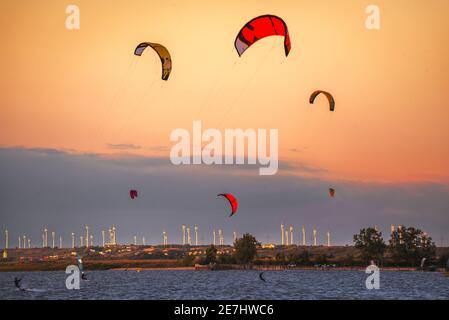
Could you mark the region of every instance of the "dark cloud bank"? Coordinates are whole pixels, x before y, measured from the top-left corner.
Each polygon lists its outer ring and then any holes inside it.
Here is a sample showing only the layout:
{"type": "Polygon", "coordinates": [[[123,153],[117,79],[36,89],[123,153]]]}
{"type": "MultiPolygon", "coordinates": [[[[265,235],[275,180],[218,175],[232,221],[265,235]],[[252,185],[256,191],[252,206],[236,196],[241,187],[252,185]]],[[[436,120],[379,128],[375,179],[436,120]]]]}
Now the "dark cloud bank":
{"type": "MultiPolygon", "coordinates": [[[[223,228],[226,242],[231,242],[232,231],[253,233],[262,241],[280,241],[280,221],[288,225],[306,226],[309,240],[313,226],[317,226],[320,243],[324,242],[325,232],[330,228],[334,243],[342,244],[351,243],[353,234],[362,227],[378,225],[385,234],[391,224],[417,225],[431,234],[439,245],[441,235],[449,242],[449,200],[447,186],[430,183],[393,185],[332,181],[325,181],[315,178],[303,178],[285,174],[294,168],[310,173],[321,171],[311,167],[281,163],[279,173],[274,176],[258,176],[256,167],[240,166],[172,166],[168,158],[156,157],[135,157],[107,158],[93,154],[74,154],[51,149],[2,148],[0,152],[0,229],[9,228],[11,245],[16,245],[18,235],[28,234],[35,245],[41,243],[41,230],[45,226],[63,236],[65,245],[69,245],[69,234],[74,231],[79,237],[85,224],[90,225],[98,242],[102,230],[113,224],[117,225],[119,242],[131,242],[134,234],[146,237],[147,242],[161,242],[163,229],[167,230],[170,242],[180,242],[180,224],[198,224],[204,243],[211,243],[212,227],[223,228]],[[241,203],[237,216],[229,219],[225,200],[215,196],[224,192],[230,192],[236,195],[241,203]],[[139,198],[133,201],[127,195],[130,188],[139,189],[139,198]],[[328,199],[327,192],[328,186],[334,186],[337,190],[336,198],[328,199]]],[[[298,241],[298,228],[293,238],[298,241]]]]}

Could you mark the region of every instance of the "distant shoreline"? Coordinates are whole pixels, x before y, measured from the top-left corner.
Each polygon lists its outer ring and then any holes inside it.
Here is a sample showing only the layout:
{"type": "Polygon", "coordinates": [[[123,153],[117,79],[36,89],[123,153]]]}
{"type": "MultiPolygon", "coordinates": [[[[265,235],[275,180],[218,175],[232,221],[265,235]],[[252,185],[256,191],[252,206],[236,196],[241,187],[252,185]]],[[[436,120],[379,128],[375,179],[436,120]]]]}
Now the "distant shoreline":
{"type": "MultiPolygon", "coordinates": [[[[85,264],[85,271],[128,271],[132,272],[151,271],[189,271],[208,272],[207,267],[198,269],[192,266],[172,266],[174,265],[157,266],[145,265],[139,266],[138,261],[134,264],[115,262],[108,265],[102,262],[96,263],[88,260],[85,264]]],[[[250,270],[255,271],[289,271],[293,270],[310,271],[357,271],[364,272],[366,267],[362,266],[324,267],[306,266],[288,267],[281,265],[272,265],[268,266],[254,265],[250,268],[246,268],[240,265],[218,265],[216,270],[221,271],[225,270],[240,271],[250,270]]],[[[6,264],[0,265],[0,273],[5,272],[29,272],[64,271],[68,265],[74,264],[70,261],[65,261],[51,264],[31,263],[24,264],[20,263],[6,264]]],[[[390,271],[395,272],[399,271],[416,272],[423,272],[414,267],[380,267],[380,271],[390,271]]],[[[437,268],[435,272],[445,272],[444,268],[437,268]]]]}
{"type": "MultiPolygon", "coordinates": [[[[59,271],[64,271],[68,265],[77,265],[76,256],[82,256],[85,271],[100,270],[156,271],[185,270],[195,270],[194,264],[202,264],[201,258],[205,256],[205,252],[208,246],[145,246],[120,245],[112,247],[74,248],[76,249],[66,248],[62,249],[54,248],[7,249],[7,258],[0,260],[0,272],[59,271]]],[[[252,266],[252,270],[268,271],[283,270],[311,270],[364,271],[366,266],[362,261],[359,250],[352,246],[334,246],[330,247],[318,246],[311,246],[305,247],[291,246],[283,247],[279,246],[274,248],[258,248],[258,257],[252,266]],[[282,262],[277,261],[277,255],[282,253],[286,257],[299,252],[308,252],[307,263],[298,262],[295,267],[287,267],[286,259],[282,262]]],[[[379,268],[385,271],[417,271],[416,266],[397,266],[388,262],[379,268]]],[[[234,264],[219,263],[216,267],[217,270],[244,270],[245,266],[234,264]]],[[[231,256],[233,248],[229,246],[218,246],[218,250],[231,256]]],[[[449,247],[437,248],[437,256],[449,255],[449,247]]],[[[208,271],[208,266],[198,265],[197,269],[208,271]]]]}
{"type": "Polygon", "coordinates": [[[146,268],[140,268],[136,267],[138,268],[116,268],[110,269],[108,270],[117,271],[134,271],[138,272],[143,271],[161,271],[159,270],[167,271],[186,270],[191,270],[189,271],[195,270],[195,267],[172,267],[146,268]]]}
{"type": "MultiPolygon", "coordinates": [[[[229,270],[238,271],[244,271],[248,270],[257,271],[289,271],[293,270],[310,271],[365,271],[366,267],[335,267],[331,268],[317,267],[306,267],[284,268],[262,267],[255,268],[248,269],[238,268],[230,268],[218,269],[217,271],[229,270]]],[[[138,271],[136,272],[145,271],[165,271],[188,270],[195,270],[195,267],[167,267],[165,268],[120,268],[108,269],[115,271],[138,271]]],[[[420,271],[413,267],[386,267],[384,268],[380,268],[381,271],[420,271]]],[[[444,268],[440,270],[436,270],[439,271],[444,272],[444,268]]],[[[203,270],[197,270],[200,271],[205,271],[203,270]]]]}

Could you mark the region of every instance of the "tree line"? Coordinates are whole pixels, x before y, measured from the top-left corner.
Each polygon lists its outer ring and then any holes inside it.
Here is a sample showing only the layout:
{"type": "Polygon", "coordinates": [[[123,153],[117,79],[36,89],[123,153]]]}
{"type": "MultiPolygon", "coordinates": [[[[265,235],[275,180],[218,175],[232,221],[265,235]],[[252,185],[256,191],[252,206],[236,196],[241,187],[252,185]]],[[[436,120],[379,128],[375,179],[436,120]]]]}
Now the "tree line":
{"type": "Polygon", "coordinates": [[[410,266],[424,268],[432,266],[439,266],[444,267],[449,257],[445,254],[437,259],[436,252],[436,248],[435,244],[430,236],[418,228],[414,227],[408,227],[401,225],[391,233],[388,245],[383,238],[382,233],[375,228],[370,227],[361,229],[359,233],[353,236],[354,246],[360,251],[362,259],[365,263],[373,261],[377,264],[382,265],[387,264],[399,266],[410,266]]]}
{"type": "MultiPolygon", "coordinates": [[[[428,268],[432,266],[449,268],[449,252],[438,257],[436,253],[436,247],[431,237],[418,228],[401,225],[392,233],[387,245],[381,232],[375,228],[370,227],[361,229],[359,233],[352,236],[355,250],[349,247],[345,255],[335,256],[332,250],[324,253],[313,254],[313,248],[295,247],[277,247],[271,257],[260,257],[261,245],[253,235],[247,233],[235,240],[232,253],[220,253],[214,244],[207,248],[204,256],[196,258],[195,262],[204,265],[227,265],[232,264],[249,265],[253,264],[260,265],[321,266],[360,266],[367,265],[373,262],[380,266],[395,266],[428,268]]],[[[186,256],[186,264],[193,264],[195,258],[191,256],[186,256]]]]}

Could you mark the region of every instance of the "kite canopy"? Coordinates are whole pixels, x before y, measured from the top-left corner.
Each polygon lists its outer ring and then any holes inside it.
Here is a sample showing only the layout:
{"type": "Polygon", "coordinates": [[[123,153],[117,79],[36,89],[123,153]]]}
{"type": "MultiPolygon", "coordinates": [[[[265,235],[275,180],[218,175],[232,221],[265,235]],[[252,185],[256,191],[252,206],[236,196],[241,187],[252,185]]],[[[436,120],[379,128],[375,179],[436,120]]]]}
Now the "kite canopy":
{"type": "Polygon", "coordinates": [[[330,111],[334,111],[335,107],[335,102],[333,96],[329,93],[325,91],[319,90],[317,90],[312,93],[309,99],[310,104],[313,104],[316,97],[320,94],[324,94],[328,100],[330,109],[330,111]]]}
{"type": "Polygon", "coordinates": [[[335,189],[331,188],[329,188],[329,195],[332,199],[335,195],[335,189]]]}
{"type": "Polygon", "coordinates": [[[234,45],[239,55],[240,56],[254,43],[263,38],[270,36],[284,36],[284,43],[285,55],[288,56],[291,48],[291,44],[288,29],[286,23],[279,17],[272,15],[262,15],[251,20],[247,23],[244,26],[239,32],[235,40],[234,45]]]}
{"type": "Polygon", "coordinates": [[[170,54],[166,48],[160,44],[147,42],[144,42],[139,44],[136,48],[134,52],[135,55],[140,56],[141,56],[143,52],[147,47],[151,47],[158,54],[161,61],[162,67],[162,80],[168,80],[172,67],[172,63],[170,54]]]}
{"type": "Polygon", "coordinates": [[[137,190],[130,190],[129,192],[131,199],[137,198],[138,196],[137,190]]]}
{"type": "Polygon", "coordinates": [[[231,194],[227,193],[225,194],[219,194],[216,196],[222,196],[226,198],[229,202],[231,206],[231,212],[230,217],[234,215],[237,211],[238,207],[238,204],[237,199],[231,194]]]}

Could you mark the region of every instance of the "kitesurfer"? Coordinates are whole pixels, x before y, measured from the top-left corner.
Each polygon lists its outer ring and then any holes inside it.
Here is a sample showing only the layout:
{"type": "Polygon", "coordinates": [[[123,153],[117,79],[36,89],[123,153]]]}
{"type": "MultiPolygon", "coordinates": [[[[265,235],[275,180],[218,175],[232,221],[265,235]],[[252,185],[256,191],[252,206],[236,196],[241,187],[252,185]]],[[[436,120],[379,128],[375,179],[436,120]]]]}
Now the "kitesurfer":
{"type": "Polygon", "coordinates": [[[22,288],[20,283],[22,279],[17,277],[15,277],[14,280],[15,287],[21,291],[25,291],[26,290],[22,288]]]}

